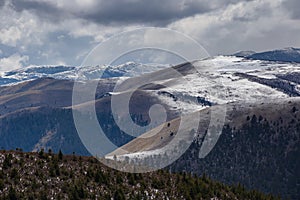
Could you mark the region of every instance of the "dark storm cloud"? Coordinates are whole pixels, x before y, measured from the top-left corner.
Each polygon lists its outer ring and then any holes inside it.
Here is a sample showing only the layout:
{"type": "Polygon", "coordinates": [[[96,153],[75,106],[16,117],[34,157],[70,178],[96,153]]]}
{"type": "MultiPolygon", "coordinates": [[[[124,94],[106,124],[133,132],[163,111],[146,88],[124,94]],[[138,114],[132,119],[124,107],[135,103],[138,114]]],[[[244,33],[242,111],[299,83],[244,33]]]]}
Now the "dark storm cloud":
{"type": "Polygon", "coordinates": [[[5,1],[0,1],[0,8],[4,6],[5,1]]]}
{"type": "Polygon", "coordinates": [[[15,0],[11,0],[13,7],[17,12],[21,12],[22,11],[27,10],[34,13],[38,16],[51,21],[56,21],[65,18],[65,17],[67,14],[66,12],[62,12],[62,11],[52,4],[48,2],[34,1],[15,0]]]}
{"type": "Polygon", "coordinates": [[[300,1],[298,0],[285,0],[283,3],[283,5],[291,15],[292,18],[295,19],[300,19],[300,1]]]}
{"type": "Polygon", "coordinates": [[[204,13],[209,11],[213,9],[211,5],[207,2],[201,3],[194,2],[184,3],[180,1],[168,0],[163,1],[159,0],[145,1],[125,1],[111,0],[109,1],[103,1],[99,3],[98,8],[95,12],[91,13],[84,14],[83,17],[97,22],[98,23],[109,23],[113,22],[130,23],[137,23],[164,24],[172,21],[178,19],[194,15],[198,13],[204,13]]]}
{"type": "Polygon", "coordinates": [[[94,6],[86,10],[81,10],[80,7],[76,7],[75,3],[70,7],[67,6],[63,7],[58,7],[50,1],[48,2],[16,0],[10,0],[17,11],[28,10],[34,12],[39,16],[46,18],[49,20],[62,20],[71,17],[79,18],[89,20],[101,24],[136,24],[165,25],[176,20],[195,15],[209,12],[213,10],[228,6],[230,4],[240,2],[239,0],[221,0],[217,1],[203,0],[162,0],[121,0],[123,1],[115,0],[104,0],[96,1],[94,6]]]}

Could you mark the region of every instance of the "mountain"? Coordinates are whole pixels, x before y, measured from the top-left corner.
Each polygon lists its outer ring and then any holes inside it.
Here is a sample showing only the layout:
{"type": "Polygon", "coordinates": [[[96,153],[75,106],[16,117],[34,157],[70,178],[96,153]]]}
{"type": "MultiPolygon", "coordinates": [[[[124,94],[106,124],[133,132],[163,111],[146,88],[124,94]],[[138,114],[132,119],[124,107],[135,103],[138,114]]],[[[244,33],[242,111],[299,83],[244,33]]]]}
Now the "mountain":
{"type": "MultiPolygon", "coordinates": [[[[0,86],[15,84],[25,81],[30,80],[36,80],[34,79],[49,77],[57,79],[76,80],[90,80],[102,78],[124,77],[135,77],[147,73],[153,72],[170,67],[169,65],[148,64],[144,64],[132,62],[128,62],[123,64],[117,65],[107,65],[87,66],[83,67],[67,66],[60,65],[56,66],[49,65],[41,66],[31,66],[3,73],[2,76],[0,73],[0,86]]],[[[285,48],[285,49],[269,51],[257,53],[253,51],[244,51],[238,52],[232,55],[232,56],[256,60],[274,61],[283,62],[291,62],[300,63],[300,48],[285,48]]]]}
{"type": "MultiPolygon", "coordinates": [[[[73,120],[72,109],[72,97],[73,81],[67,80],[58,80],[50,78],[44,78],[26,82],[19,84],[0,88],[1,93],[0,102],[0,134],[2,138],[0,145],[1,149],[14,149],[18,147],[26,151],[37,151],[41,149],[51,149],[57,153],[60,148],[65,153],[71,154],[74,152],[81,155],[89,155],[78,136],[73,120]]],[[[129,141],[132,137],[125,134],[119,129],[115,123],[111,113],[110,102],[111,97],[110,93],[113,89],[116,79],[101,79],[95,95],[97,97],[96,102],[96,110],[101,124],[105,126],[104,130],[109,133],[109,138],[119,146],[129,141]]],[[[139,123],[145,123],[148,117],[148,110],[144,107],[157,103],[162,103],[155,96],[151,96],[144,91],[137,91],[131,111],[132,116],[145,116],[139,119],[139,123]],[[150,97],[146,100],[138,96],[150,97]]],[[[173,111],[169,111],[170,117],[179,116],[173,111]]],[[[76,105],[75,109],[86,106],[86,103],[81,105],[76,105]]]]}
{"type": "Polygon", "coordinates": [[[138,76],[139,75],[152,72],[169,67],[170,66],[165,65],[143,64],[131,62],[127,62],[127,63],[119,65],[114,66],[108,65],[79,67],[69,66],[31,66],[7,72],[0,76],[0,86],[12,84],[16,84],[24,81],[31,80],[48,77],[57,79],[76,80],[88,80],[104,78],[123,77],[123,76],[130,77],[138,76]]]}
{"type": "Polygon", "coordinates": [[[282,49],[269,51],[257,53],[250,51],[244,51],[234,54],[234,56],[240,57],[244,57],[249,59],[260,60],[272,61],[285,62],[291,62],[300,63],[300,49],[298,48],[289,47],[289,48],[282,49]]]}
{"type": "MultiPolygon", "coordinates": [[[[229,184],[236,183],[240,183],[251,189],[257,189],[269,193],[275,194],[288,199],[299,199],[299,186],[300,176],[299,172],[300,164],[300,112],[300,98],[292,98],[288,99],[279,99],[271,102],[243,103],[231,103],[227,105],[222,105],[227,107],[227,116],[225,124],[221,134],[215,146],[211,150],[207,156],[203,158],[199,157],[204,150],[202,148],[205,143],[210,141],[212,136],[207,133],[212,112],[210,108],[200,111],[201,120],[199,121],[200,126],[194,137],[191,145],[185,153],[175,162],[167,167],[168,170],[175,172],[185,171],[200,175],[204,173],[216,180],[229,184]]],[[[169,145],[174,138],[177,132],[182,119],[178,118],[161,125],[163,127],[156,135],[152,134],[157,130],[153,130],[135,139],[108,155],[107,159],[114,155],[118,160],[123,161],[126,167],[126,162],[135,163],[139,166],[155,166],[159,163],[163,163],[171,157],[176,150],[180,149],[180,143],[169,145]],[[127,151],[131,153],[123,154],[127,151]]],[[[194,113],[189,116],[185,116],[187,121],[196,121],[196,114],[194,113]]],[[[188,138],[189,131],[182,131],[180,137],[183,138],[188,138]]]]}
{"type": "MultiPolygon", "coordinates": [[[[150,122],[148,110],[154,104],[163,104],[167,110],[167,121],[171,120],[183,114],[188,114],[212,106],[232,102],[262,102],[299,96],[300,65],[287,63],[283,64],[264,61],[250,60],[234,57],[220,56],[209,59],[184,64],[135,77],[125,79],[122,84],[124,88],[133,86],[140,85],[130,100],[130,108],[131,116],[137,124],[144,126],[150,122]],[[212,71],[205,72],[206,68],[216,68],[212,71]],[[203,72],[197,72],[197,68],[202,68],[203,72]],[[144,84],[149,81],[153,84],[144,84]],[[177,74],[173,75],[175,70],[177,74]]],[[[42,78],[8,86],[0,86],[0,122],[1,126],[0,133],[1,137],[0,146],[6,149],[22,148],[26,151],[31,151],[43,148],[61,149],[66,153],[72,153],[73,151],[87,155],[85,148],[75,146],[71,145],[70,138],[79,139],[72,118],[72,93],[74,81],[70,80],[59,80],[51,78],[42,78]],[[69,124],[65,128],[64,124],[69,124]]],[[[96,109],[98,117],[109,137],[119,146],[125,144],[133,138],[120,130],[112,115],[111,106],[111,98],[115,97],[121,99],[127,95],[130,90],[115,92],[114,87],[119,78],[109,78],[99,80],[96,95],[96,109]]],[[[75,107],[84,109],[88,104],[83,104],[75,107]]],[[[126,117],[126,113],[119,113],[121,119],[126,117]]],[[[80,93],[84,94],[88,91],[83,87],[80,93]]],[[[93,82],[93,79],[85,82],[93,82]]],[[[79,146],[81,142],[77,140],[79,146]]]]}
{"type": "Polygon", "coordinates": [[[251,51],[241,51],[239,52],[238,52],[234,54],[233,55],[233,56],[240,57],[247,57],[252,55],[256,53],[257,52],[251,51]]]}
{"type": "Polygon", "coordinates": [[[187,173],[171,173],[161,170],[157,172],[138,174],[132,174],[121,172],[108,168],[92,157],[84,157],[73,155],[54,154],[51,152],[27,153],[23,153],[19,151],[0,151],[1,162],[0,181],[0,199],[103,199],[114,199],[118,200],[129,199],[229,199],[243,199],[272,200],[278,199],[273,196],[264,194],[258,191],[245,189],[242,185],[226,185],[212,180],[205,176],[199,177],[195,177],[187,173]]]}
{"type": "MultiPolygon", "coordinates": [[[[118,147],[129,149],[128,155],[123,155],[119,148],[107,153],[106,158],[113,159],[115,154],[120,163],[127,157],[133,161],[141,162],[137,157],[143,158],[150,157],[160,158],[161,148],[172,142],[182,115],[191,123],[196,119],[195,114],[200,114],[200,130],[194,130],[197,137],[193,138],[191,146],[186,153],[168,168],[169,171],[188,171],[194,174],[201,175],[205,173],[217,180],[231,184],[241,182],[249,188],[259,189],[267,193],[273,193],[292,199],[299,199],[299,155],[299,128],[300,64],[295,63],[248,59],[234,56],[217,56],[208,59],[185,63],[146,74],[123,78],[119,77],[100,79],[96,76],[81,76],[80,81],[79,93],[83,96],[92,92],[85,85],[97,83],[97,89],[94,95],[97,118],[107,137],[118,147]],[[206,136],[212,109],[225,108],[227,109],[224,129],[218,140],[210,140],[206,136]],[[150,117],[149,112],[150,106],[160,103],[166,110],[166,123],[156,125],[150,129],[144,129],[145,125],[156,119],[157,115],[150,117]],[[118,126],[119,120],[132,120],[143,127],[138,130],[132,128],[134,132],[151,137],[147,140],[141,140],[125,133],[118,126]],[[112,111],[112,98],[125,100],[130,93],[129,105],[130,119],[124,109],[114,118],[112,111]],[[218,142],[209,154],[199,158],[199,152],[203,145],[210,147],[209,141],[218,142]],[[122,81],[121,87],[117,90],[115,87],[118,81],[122,81]],[[163,128],[160,132],[153,136],[154,131],[163,128]]],[[[21,148],[25,151],[35,151],[52,149],[55,153],[62,149],[62,153],[71,154],[90,155],[83,145],[75,128],[72,112],[88,111],[93,102],[82,102],[72,106],[72,95],[74,83],[74,79],[69,76],[44,77],[25,81],[23,77],[27,77],[27,72],[22,75],[19,83],[11,84],[0,87],[0,147],[7,149],[21,148]]],[[[91,117],[83,112],[88,122],[91,117]]],[[[10,73],[6,76],[16,76],[10,73]]]]}

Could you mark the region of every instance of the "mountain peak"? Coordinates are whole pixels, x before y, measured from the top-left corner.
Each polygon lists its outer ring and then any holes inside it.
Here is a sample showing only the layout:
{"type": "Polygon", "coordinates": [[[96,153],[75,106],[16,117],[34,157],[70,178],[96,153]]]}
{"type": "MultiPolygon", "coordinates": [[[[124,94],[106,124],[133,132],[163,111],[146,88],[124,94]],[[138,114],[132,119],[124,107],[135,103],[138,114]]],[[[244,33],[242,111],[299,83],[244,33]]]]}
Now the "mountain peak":
{"type": "Polygon", "coordinates": [[[246,57],[252,55],[256,53],[255,51],[241,51],[234,53],[233,56],[240,57],[246,57]]]}
{"type": "Polygon", "coordinates": [[[232,55],[237,57],[241,57],[250,59],[259,60],[273,61],[282,62],[291,62],[300,63],[300,48],[290,47],[285,47],[287,48],[273,50],[261,52],[255,53],[257,52],[251,51],[240,51],[233,54],[232,55]]]}
{"type": "Polygon", "coordinates": [[[249,56],[247,56],[247,58],[259,60],[275,61],[282,62],[291,62],[300,63],[300,49],[291,47],[289,47],[287,48],[269,51],[258,53],[253,54],[249,56]]]}

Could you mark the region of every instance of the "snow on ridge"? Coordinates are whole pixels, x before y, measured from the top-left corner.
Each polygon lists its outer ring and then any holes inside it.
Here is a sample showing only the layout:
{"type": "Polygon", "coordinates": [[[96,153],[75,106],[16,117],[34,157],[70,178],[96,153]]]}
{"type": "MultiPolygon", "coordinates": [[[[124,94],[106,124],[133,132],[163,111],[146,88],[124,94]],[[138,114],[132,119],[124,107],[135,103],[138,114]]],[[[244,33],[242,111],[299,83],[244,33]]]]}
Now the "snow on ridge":
{"type": "Polygon", "coordinates": [[[169,67],[168,65],[151,65],[143,64],[132,62],[128,62],[120,65],[102,65],[82,67],[75,66],[53,65],[44,65],[38,66],[34,65],[26,67],[11,71],[5,72],[0,75],[0,86],[15,84],[25,81],[29,80],[33,80],[39,78],[48,77],[57,79],[76,80],[90,80],[104,78],[123,77],[121,76],[133,77],[138,76],[142,74],[149,73],[169,67]]]}
{"type": "Polygon", "coordinates": [[[188,113],[203,109],[208,105],[201,105],[201,99],[211,103],[212,104],[220,104],[237,101],[242,101],[249,102],[267,99],[288,98],[289,96],[283,92],[269,86],[240,77],[235,73],[238,72],[248,74],[259,78],[270,79],[276,79],[278,74],[286,74],[297,71],[300,71],[300,64],[270,62],[257,60],[250,60],[233,56],[217,56],[212,58],[193,62],[192,64],[201,72],[197,74],[190,74],[181,78],[184,80],[177,80],[178,83],[166,88],[161,89],[168,95],[164,95],[158,94],[159,98],[164,102],[176,110],[179,110],[183,113],[188,113]],[[196,101],[200,98],[200,102],[196,101]],[[174,95],[176,99],[174,102],[174,95]]]}
{"type": "MultiPolygon", "coordinates": [[[[144,64],[132,62],[128,62],[118,65],[102,65],[82,67],[78,66],[50,65],[44,65],[38,66],[34,65],[19,69],[3,73],[0,76],[0,86],[11,84],[16,84],[28,80],[32,80],[44,77],[50,77],[58,79],[62,79],[73,80],[77,79],[82,80],[87,80],[103,78],[122,77],[122,76],[133,77],[171,67],[170,65],[144,64]]],[[[267,61],[246,59],[241,57],[231,56],[217,56],[210,58],[192,62],[200,71],[203,67],[209,70],[216,70],[220,72],[240,72],[251,73],[259,70],[262,77],[267,77],[272,78],[273,72],[280,73],[280,70],[289,71],[296,68],[298,72],[299,65],[294,65],[290,63],[280,63],[267,61]],[[270,68],[272,72],[264,75],[264,71],[269,71],[270,68]]]]}

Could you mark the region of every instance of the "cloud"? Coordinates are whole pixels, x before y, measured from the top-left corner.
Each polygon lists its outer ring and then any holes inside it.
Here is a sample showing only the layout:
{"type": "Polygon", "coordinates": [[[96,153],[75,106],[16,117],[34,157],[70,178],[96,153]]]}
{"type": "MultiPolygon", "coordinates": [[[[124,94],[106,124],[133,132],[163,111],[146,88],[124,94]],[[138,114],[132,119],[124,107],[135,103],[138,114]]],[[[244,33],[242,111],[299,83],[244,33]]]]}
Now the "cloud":
{"type": "Polygon", "coordinates": [[[169,25],[170,28],[183,32],[195,38],[208,49],[210,53],[214,55],[219,54],[229,54],[241,50],[250,50],[261,51],[269,49],[280,48],[288,46],[300,46],[299,36],[300,27],[296,25],[300,22],[288,19],[286,11],[282,7],[280,1],[263,0],[253,0],[255,1],[242,2],[230,5],[223,9],[208,13],[182,19],[174,22],[169,25]]]}
{"type": "MultiPolygon", "coordinates": [[[[0,22],[0,43],[3,55],[7,57],[14,54],[25,54],[29,56],[28,63],[37,65],[48,64],[58,64],[62,61],[72,65],[79,65],[82,58],[77,55],[90,50],[95,44],[95,42],[100,42],[105,38],[104,34],[109,34],[114,31],[109,27],[100,27],[91,23],[87,23],[80,19],[74,19],[72,18],[60,21],[46,20],[42,17],[37,15],[29,9],[17,9],[16,7],[11,1],[7,0],[0,8],[0,18],[2,19],[0,22]],[[102,29],[106,31],[101,31],[102,29]]],[[[119,26],[117,30],[121,30],[119,26]]]]}
{"type": "Polygon", "coordinates": [[[21,30],[19,28],[12,26],[14,27],[5,28],[1,29],[0,32],[1,43],[4,44],[11,46],[16,46],[18,40],[20,40],[21,36],[21,30]]]}
{"type": "Polygon", "coordinates": [[[147,0],[138,1],[126,0],[124,1],[113,0],[109,1],[100,1],[98,5],[98,9],[91,12],[81,14],[83,18],[92,20],[98,23],[103,23],[107,24],[114,23],[143,23],[150,24],[163,25],[170,22],[170,21],[194,15],[198,13],[203,13],[207,12],[213,8],[210,5],[206,0],[201,3],[197,3],[197,1],[181,1],[167,0],[163,1],[159,0],[145,1],[147,0]]]}
{"type": "Polygon", "coordinates": [[[15,47],[20,47],[26,45],[37,44],[41,44],[45,38],[45,32],[47,33],[54,25],[40,21],[38,17],[27,10],[21,12],[17,12],[13,6],[10,1],[6,1],[6,2],[0,9],[0,16],[1,20],[0,23],[0,42],[5,45],[15,47]]]}
{"type": "Polygon", "coordinates": [[[30,10],[38,15],[48,19],[49,20],[59,20],[73,17],[92,21],[98,24],[106,25],[109,24],[135,24],[139,23],[162,26],[167,24],[175,20],[209,12],[213,10],[221,8],[230,4],[240,2],[237,0],[221,0],[217,1],[203,0],[163,0],[165,1],[157,0],[121,0],[123,1],[115,0],[91,0],[85,1],[75,0],[77,1],[69,0],[44,0],[40,1],[34,0],[25,1],[19,0],[12,0],[12,3],[17,11],[30,10]]]}
{"type": "Polygon", "coordinates": [[[14,54],[8,57],[2,58],[0,60],[0,72],[3,72],[12,70],[17,69],[21,67],[28,61],[29,57],[24,55],[20,56],[22,55],[16,54],[14,54]]]}
{"type": "Polygon", "coordinates": [[[284,0],[282,4],[286,9],[286,11],[290,14],[293,19],[300,19],[300,1],[298,0],[284,0]]]}
{"type": "MultiPolygon", "coordinates": [[[[229,54],[241,50],[253,50],[257,51],[292,46],[300,46],[299,35],[300,6],[298,0],[282,0],[278,1],[268,0],[163,0],[121,0],[88,0],[84,1],[78,0],[5,0],[0,2],[0,47],[3,52],[2,56],[8,57],[15,54],[29,56],[28,64],[56,64],[63,62],[72,65],[80,65],[85,55],[99,43],[115,34],[141,27],[149,26],[166,27],[179,31],[191,36],[204,46],[212,55],[221,54],[229,54]]],[[[163,38],[158,37],[158,42],[163,38]]]]}

